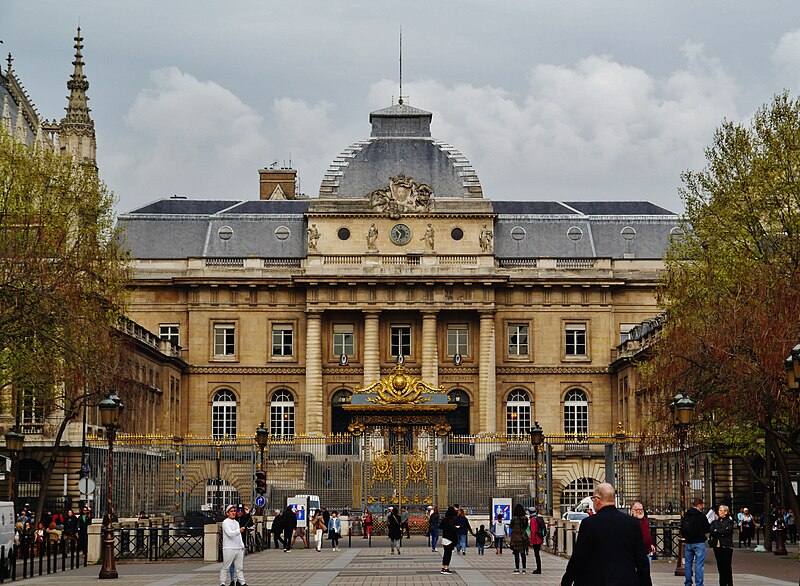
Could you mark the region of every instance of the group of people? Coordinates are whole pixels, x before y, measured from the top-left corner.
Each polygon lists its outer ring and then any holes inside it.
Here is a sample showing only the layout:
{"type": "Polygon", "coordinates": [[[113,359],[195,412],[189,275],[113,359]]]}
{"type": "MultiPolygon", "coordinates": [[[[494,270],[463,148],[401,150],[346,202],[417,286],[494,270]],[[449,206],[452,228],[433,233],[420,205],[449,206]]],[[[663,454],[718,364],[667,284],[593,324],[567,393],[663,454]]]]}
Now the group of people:
{"type": "Polygon", "coordinates": [[[476,539],[478,555],[484,555],[486,545],[493,541],[496,553],[501,555],[506,537],[509,537],[509,545],[514,555],[515,563],[514,573],[527,573],[527,554],[532,546],[536,561],[536,568],[532,573],[541,574],[540,549],[546,533],[546,522],[532,508],[530,519],[521,503],[515,506],[510,523],[505,523],[501,514],[494,520],[491,532],[487,531],[485,525],[480,525],[478,532],[474,532],[464,510],[455,504],[447,509],[442,519],[436,506],[429,517],[429,534],[431,538],[432,551],[437,552],[436,548],[440,535],[443,552],[441,575],[451,575],[450,567],[453,553],[466,555],[468,535],[473,535],[476,539]]]}
{"type": "Polygon", "coordinates": [[[40,548],[60,544],[64,547],[70,547],[85,557],[88,543],[88,527],[92,522],[93,517],[91,510],[88,506],[82,507],[80,514],[76,515],[72,508],[67,508],[63,514],[59,512],[52,513],[48,510],[42,513],[40,520],[37,523],[35,513],[30,509],[30,505],[26,504],[16,518],[14,540],[15,544],[28,548],[33,547],[34,553],[38,553],[40,548]]]}
{"type": "Polygon", "coordinates": [[[282,548],[287,553],[291,551],[299,538],[306,548],[310,548],[309,535],[314,537],[316,551],[321,551],[325,537],[331,541],[331,547],[334,552],[339,550],[339,541],[341,537],[341,522],[338,511],[329,512],[325,507],[315,510],[308,520],[308,535],[305,527],[298,525],[296,513],[290,505],[284,511],[276,510],[270,528],[276,549],[282,548]]]}

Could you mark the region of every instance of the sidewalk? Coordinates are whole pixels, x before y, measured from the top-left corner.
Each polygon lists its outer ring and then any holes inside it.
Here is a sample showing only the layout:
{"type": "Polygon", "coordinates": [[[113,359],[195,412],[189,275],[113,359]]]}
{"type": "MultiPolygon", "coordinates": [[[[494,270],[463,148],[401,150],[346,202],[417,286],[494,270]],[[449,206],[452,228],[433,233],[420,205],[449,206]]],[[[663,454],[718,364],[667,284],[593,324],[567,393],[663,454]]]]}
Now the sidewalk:
{"type": "MultiPolygon", "coordinates": [[[[487,549],[485,556],[478,556],[476,547],[470,547],[466,556],[454,556],[451,566],[452,576],[440,575],[441,553],[433,553],[425,544],[425,538],[420,536],[404,542],[401,556],[389,554],[388,540],[378,537],[369,549],[362,539],[353,539],[353,548],[348,548],[346,539],[340,552],[332,552],[329,547],[318,553],[314,550],[296,549],[289,553],[278,550],[270,550],[246,556],[245,575],[249,586],[266,586],[274,583],[313,586],[355,584],[438,584],[481,586],[489,584],[534,584],[544,586],[558,586],[568,560],[542,553],[543,575],[512,575],[514,564],[512,552],[506,550],[502,556],[496,556],[493,549],[487,549]]],[[[218,586],[220,564],[204,564],[200,562],[181,563],[150,563],[118,564],[119,578],[115,583],[121,586],[218,586]]],[[[764,553],[736,550],[734,554],[734,580],[737,586],[797,586],[800,573],[800,562],[764,553]]],[[[50,584],[68,586],[81,586],[97,580],[99,565],[69,572],[22,581],[36,586],[50,584]]],[[[653,562],[653,585],[658,586],[682,586],[683,578],[673,576],[675,562],[653,562]]],[[[708,553],[705,584],[713,586],[719,583],[712,552],[708,553]]],[[[530,557],[528,566],[536,565],[530,557]]]]}

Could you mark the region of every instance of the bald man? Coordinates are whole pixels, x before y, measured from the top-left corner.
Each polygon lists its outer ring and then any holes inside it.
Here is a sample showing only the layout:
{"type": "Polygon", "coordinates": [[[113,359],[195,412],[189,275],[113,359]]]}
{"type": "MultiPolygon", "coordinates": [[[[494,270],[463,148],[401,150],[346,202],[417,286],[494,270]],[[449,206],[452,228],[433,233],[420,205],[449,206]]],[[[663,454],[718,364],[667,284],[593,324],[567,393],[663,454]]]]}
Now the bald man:
{"type": "Polygon", "coordinates": [[[561,582],[561,586],[637,586],[652,586],[647,558],[644,551],[643,537],[638,520],[616,509],[614,487],[608,483],[601,483],[596,488],[592,497],[596,514],[582,521],[573,553],[561,582]]]}

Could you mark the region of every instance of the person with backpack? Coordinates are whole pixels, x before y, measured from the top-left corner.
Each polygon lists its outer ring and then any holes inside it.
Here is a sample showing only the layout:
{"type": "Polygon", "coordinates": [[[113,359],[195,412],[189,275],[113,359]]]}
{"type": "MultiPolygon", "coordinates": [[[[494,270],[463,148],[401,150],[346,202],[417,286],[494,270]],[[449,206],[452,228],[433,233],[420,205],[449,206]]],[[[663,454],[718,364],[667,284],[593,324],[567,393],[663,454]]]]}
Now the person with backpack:
{"type": "Polygon", "coordinates": [[[545,538],[547,529],[545,520],[538,514],[536,507],[530,509],[530,545],[532,546],[536,563],[536,569],[531,572],[534,574],[541,574],[541,563],[540,550],[545,538]]]}
{"type": "Polygon", "coordinates": [[[681,534],[685,541],[685,586],[692,586],[693,569],[695,585],[700,586],[704,585],[704,566],[706,555],[706,536],[710,530],[710,525],[703,511],[704,500],[698,496],[692,501],[692,505],[685,513],[681,522],[681,534]]]}

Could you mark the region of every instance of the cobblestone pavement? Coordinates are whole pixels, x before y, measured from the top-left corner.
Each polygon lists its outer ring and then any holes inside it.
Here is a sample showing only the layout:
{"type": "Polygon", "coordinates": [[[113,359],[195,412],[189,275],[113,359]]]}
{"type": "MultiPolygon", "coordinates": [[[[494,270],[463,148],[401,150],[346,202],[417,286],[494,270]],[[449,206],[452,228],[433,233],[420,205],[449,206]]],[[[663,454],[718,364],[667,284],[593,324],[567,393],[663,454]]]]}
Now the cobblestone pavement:
{"type": "MultiPolygon", "coordinates": [[[[458,585],[517,584],[558,585],[568,560],[542,553],[542,575],[513,574],[514,562],[510,550],[499,556],[489,549],[484,556],[478,556],[475,547],[469,548],[466,556],[454,556],[451,566],[453,576],[440,575],[441,553],[432,553],[421,539],[413,539],[403,547],[401,555],[390,555],[388,545],[383,539],[376,539],[370,549],[364,542],[353,540],[353,547],[334,552],[328,548],[322,552],[297,548],[288,554],[276,549],[246,556],[245,575],[249,586],[264,586],[272,584],[308,585],[312,586],[358,584],[439,584],[458,585]]],[[[121,586],[218,586],[219,564],[187,563],[134,563],[118,564],[119,578],[115,583],[121,586]]],[[[800,563],[796,560],[737,550],[734,556],[735,582],[737,586],[797,586],[800,573],[800,563]]],[[[25,580],[32,585],[57,584],[64,586],[81,586],[97,580],[99,565],[83,569],[25,580]]],[[[674,562],[653,562],[653,582],[655,586],[682,586],[683,578],[673,576],[674,562]]],[[[706,584],[713,586],[719,582],[713,562],[714,555],[710,553],[706,568],[706,584]]]]}

